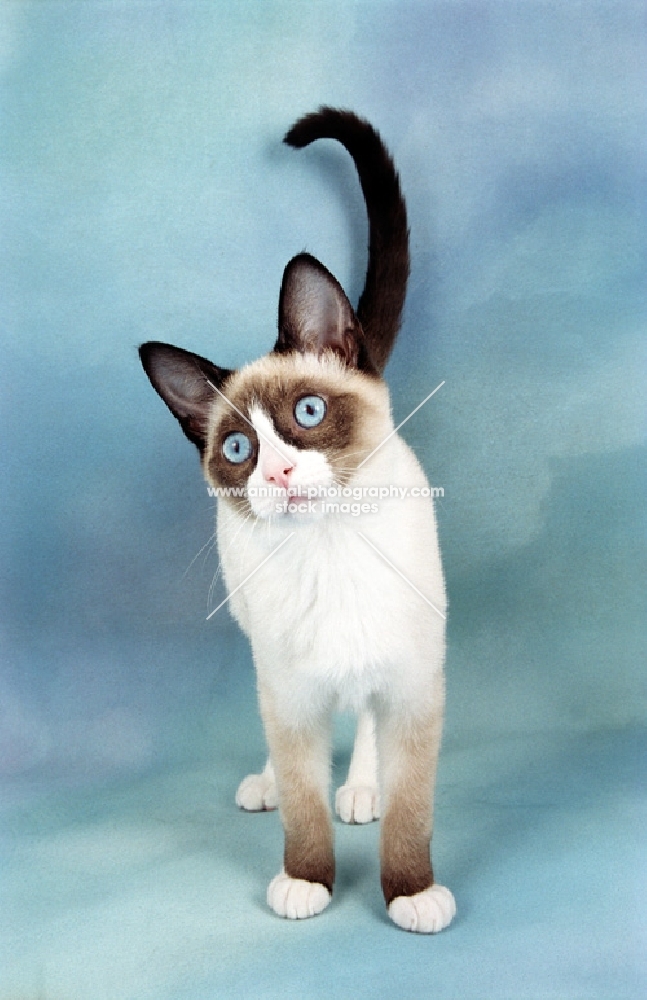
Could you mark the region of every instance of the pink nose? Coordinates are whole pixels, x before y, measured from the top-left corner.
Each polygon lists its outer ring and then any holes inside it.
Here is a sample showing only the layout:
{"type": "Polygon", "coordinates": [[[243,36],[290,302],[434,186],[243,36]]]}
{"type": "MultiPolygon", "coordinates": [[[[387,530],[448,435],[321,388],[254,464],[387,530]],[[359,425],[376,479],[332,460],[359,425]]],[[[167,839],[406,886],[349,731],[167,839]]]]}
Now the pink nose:
{"type": "Polygon", "coordinates": [[[261,470],[264,480],[268,483],[272,483],[279,487],[288,489],[290,476],[294,468],[286,459],[277,452],[270,448],[261,446],[261,470]]]}

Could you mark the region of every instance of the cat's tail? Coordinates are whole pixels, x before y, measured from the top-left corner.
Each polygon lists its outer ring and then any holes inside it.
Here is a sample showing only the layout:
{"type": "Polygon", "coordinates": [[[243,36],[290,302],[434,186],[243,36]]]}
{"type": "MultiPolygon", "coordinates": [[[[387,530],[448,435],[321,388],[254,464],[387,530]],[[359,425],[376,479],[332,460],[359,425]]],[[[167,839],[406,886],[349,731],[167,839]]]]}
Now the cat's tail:
{"type": "Polygon", "coordinates": [[[406,208],[394,164],[377,131],[365,120],[348,111],[322,107],[316,112],[306,115],[295,123],[283,140],[293,148],[303,148],[319,138],[332,138],[342,144],[354,159],[367,208],[369,223],[369,254],[365,285],[357,309],[357,316],[362,325],[371,359],[380,373],[384,369],[399,329],[405,298],[410,265],[409,250],[409,237],[406,208]]]}

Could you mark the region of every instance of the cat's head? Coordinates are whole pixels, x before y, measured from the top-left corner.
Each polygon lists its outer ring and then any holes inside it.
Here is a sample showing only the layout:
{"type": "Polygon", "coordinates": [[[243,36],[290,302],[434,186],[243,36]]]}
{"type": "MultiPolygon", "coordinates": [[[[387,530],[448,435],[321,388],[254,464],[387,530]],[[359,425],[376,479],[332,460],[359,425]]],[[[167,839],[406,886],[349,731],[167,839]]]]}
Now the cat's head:
{"type": "Polygon", "coordinates": [[[178,420],[188,438],[199,448],[204,474],[226,502],[261,517],[291,515],[285,502],[296,495],[300,501],[316,489],[351,483],[357,468],[388,434],[392,428],[388,392],[371,361],[359,321],[338,281],[315,258],[303,253],[289,262],[284,274],[279,303],[279,335],[272,353],[237,371],[222,369],[198,355],[155,341],[140,347],[141,360],[152,384],[178,420]]]}

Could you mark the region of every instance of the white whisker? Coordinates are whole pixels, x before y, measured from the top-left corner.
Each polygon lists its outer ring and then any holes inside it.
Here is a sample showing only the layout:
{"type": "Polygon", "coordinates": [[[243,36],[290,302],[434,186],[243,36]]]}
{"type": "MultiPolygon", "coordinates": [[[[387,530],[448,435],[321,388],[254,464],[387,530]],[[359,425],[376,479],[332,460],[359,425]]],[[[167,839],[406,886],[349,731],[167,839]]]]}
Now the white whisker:
{"type": "Polygon", "coordinates": [[[184,579],[189,572],[193,565],[206,548],[207,550],[207,557],[215,541],[216,534],[213,532],[207,541],[196,554],[192,559],[183,574],[182,579],[184,579]]]}
{"type": "Polygon", "coordinates": [[[215,587],[222,574],[222,558],[229,550],[234,543],[240,532],[252,515],[251,509],[237,528],[225,549],[220,552],[220,559],[215,571],[209,588],[207,602],[208,608],[212,601],[215,587]]]}

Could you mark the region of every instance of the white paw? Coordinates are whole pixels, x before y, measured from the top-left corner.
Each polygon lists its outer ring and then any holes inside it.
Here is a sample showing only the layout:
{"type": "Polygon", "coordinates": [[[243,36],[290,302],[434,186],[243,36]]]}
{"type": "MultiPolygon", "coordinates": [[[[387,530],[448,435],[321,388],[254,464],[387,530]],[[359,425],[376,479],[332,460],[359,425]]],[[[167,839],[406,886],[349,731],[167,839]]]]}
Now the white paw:
{"type": "Polygon", "coordinates": [[[267,902],[271,909],[280,916],[292,919],[301,919],[313,916],[321,912],[329,903],[331,899],[331,894],[323,884],[292,878],[282,871],[271,882],[267,891],[267,902]]]}
{"type": "Polygon", "coordinates": [[[244,778],[237,789],[235,800],[238,806],[247,811],[254,811],[273,810],[277,808],[277,790],[275,780],[264,773],[259,774],[251,774],[244,778]]]}
{"type": "Polygon", "coordinates": [[[412,896],[401,896],[393,899],[388,908],[389,917],[400,927],[406,930],[421,933],[436,933],[447,927],[451,922],[456,912],[456,906],[454,898],[451,892],[443,886],[435,884],[425,890],[412,896]]]}
{"type": "Polygon", "coordinates": [[[355,823],[359,824],[368,823],[380,817],[380,807],[379,792],[376,786],[356,786],[345,784],[337,790],[335,800],[335,809],[337,814],[344,823],[355,823]]]}

